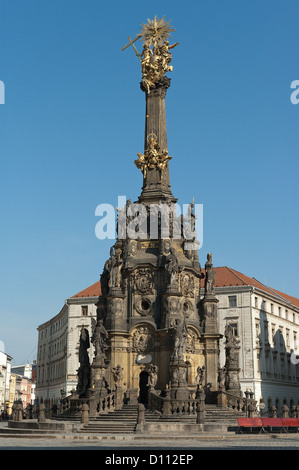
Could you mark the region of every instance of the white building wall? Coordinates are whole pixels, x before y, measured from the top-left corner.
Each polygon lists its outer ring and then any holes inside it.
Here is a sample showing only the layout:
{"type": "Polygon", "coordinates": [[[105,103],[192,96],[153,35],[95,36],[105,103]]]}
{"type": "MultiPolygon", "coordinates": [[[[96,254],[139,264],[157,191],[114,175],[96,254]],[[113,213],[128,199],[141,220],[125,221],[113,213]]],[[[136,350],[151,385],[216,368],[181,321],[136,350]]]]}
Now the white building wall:
{"type": "Polygon", "coordinates": [[[216,296],[219,300],[218,309],[218,313],[220,333],[224,336],[220,341],[220,367],[223,367],[225,363],[225,335],[224,337],[225,326],[229,323],[236,327],[236,334],[237,338],[240,342],[239,360],[240,368],[240,379],[242,391],[245,391],[247,387],[252,386],[254,374],[254,362],[252,353],[253,345],[252,347],[253,341],[252,322],[250,312],[250,291],[247,287],[243,288],[234,287],[236,288],[220,288],[216,289],[216,296]],[[236,306],[232,308],[229,304],[229,297],[236,297],[236,306]]]}
{"type": "MultiPolygon", "coordinates": [[[[37,369],[37,378],[36,395],[38,399],[48,400],[52,403],[58,403],[61,397],[62,390],[68,395],[77,385],[77,371],[79,367],[79,348],[80,336],[82,325],[91,333],[92,328],[91,317],[96,318],[96,298],[81,298],[79,299],[68,299],[60,313],[49,321],[39,326],[37,369]],[[87,311],[83,311],[82,307],[86,307],[87,311]]],[[[93,346],[91,342],[91,346],[89,350],[90,362],[92,362],[93,354],[93,346]]]]}
{"type": "MultiPolygon", "coordinates": [[[[240,380],[242,392],[250,388],[258,401],[262,398],[266,404],[271,403],[280,407],[285,402],[289,407],[293,404],[299,404],[299,364],[294,364],[294,359],[299,352],[299,309],[283,300],[249,286],[237,287],[216,288],[216,294],[219,301],[218,307],[220,332],[224,334],[225,323],[237,324],[238,338],[240,342],[239,362],[240,366],[240,380]],[[235,308],[229,308],[229,297],[234,295],[238,300],[235,308]]],[[[225,364],[225,337],[220,342],[220,367],[225,364]]]]}

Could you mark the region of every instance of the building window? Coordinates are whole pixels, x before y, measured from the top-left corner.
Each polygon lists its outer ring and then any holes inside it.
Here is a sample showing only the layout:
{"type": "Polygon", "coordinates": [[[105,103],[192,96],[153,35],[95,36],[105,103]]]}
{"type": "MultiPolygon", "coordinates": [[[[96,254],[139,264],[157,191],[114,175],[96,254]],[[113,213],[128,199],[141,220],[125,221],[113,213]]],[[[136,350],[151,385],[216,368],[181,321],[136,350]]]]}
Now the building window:
{"type": "Polygon", "coordinates": [[[229,307],[236,307],[237,305],[237,296],[228,296],[229,303],[229,307]]]}
{"type": "Polygon", "coordinates": [[[281,308],[279,305],[278,309],[279,317],[281,317],[281,308]]]}
{"type": "Polygon", "coordinates": [[[268,332],[268,321],[265,320],[264,323],[264,338],[266,343],[268,343],[269,339],[268,332]]]}
{"type": "Polygon", "coordinates": [[[279,326],[279,330],[277,331],[279,331],[280,345],[281,347],[284,346],[284,341],[283,330],[283,326],[279,326]]]}
{"type": "Polygon", "coordinates": [[[236,323],[229,323],[230,326],[232,331],[232,335],[235,337],[239,336],[238,331],[238,324],[236,323]]]}
{"type": "Polygon", "coordinates": [[[290,345],[290,330],[288,329],[286,329],[286,345],[289,349],[290,345]]]}
{"type": "Polygon", "coordinates": [[[271,327],[272,342],[274,345],[275,337],[275,326],[273,323],[271,327]]]}
{"type": "Polygon", "coordinates": [[[256,338],[259,338],[260,334],[260,324],[259,320],[256,320],[255,325],[256,334],[256,338]]]}
{"type": "Polygon", "coordinates": [[[258,308],[258,299],[259,298],[255,297],[255,308],[258,308]]]}
{"type": "Polygon", "coordinates": [[[269,304],[271,305],[271,314],[275,313],[274,312],[274,307],[273,303],[269,304]]]}
{"type": "Polygon", "coordinates": [[[87,316],[88,314],[88,306],[81,306],[81,312],[83,316],[87,316]]]}

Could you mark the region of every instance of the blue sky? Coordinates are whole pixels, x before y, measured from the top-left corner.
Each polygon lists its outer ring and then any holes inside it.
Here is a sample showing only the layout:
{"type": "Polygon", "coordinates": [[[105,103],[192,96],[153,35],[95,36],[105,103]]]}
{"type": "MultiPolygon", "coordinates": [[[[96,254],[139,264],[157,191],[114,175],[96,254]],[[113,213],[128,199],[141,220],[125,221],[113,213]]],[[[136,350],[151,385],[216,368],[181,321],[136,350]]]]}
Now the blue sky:
{"type": "Polygon", "coordinates": [[[1,207],[0,281],[1,285],[0,320],[0,339],[16,365],[36,358],[37,327],[58,313],[66,299],[98,280],[105,261],[109,256],[110,240],[100,241],[95,237],[95,207],[103,202],[117,205],[118,194],[136,200],[141,191],[142,176],[133,163],[138,152],[143,150],[145,103],[144,94],[139,90],[140,64],[131,48],[121,52],[129,35],[134,38],[147,18],[166,16],[176,30],[171,39],[181,43],[173,52],[172,84],[167,94],[166,103],[171,184],[173,192],[181,204],[194,201],[204,205],[204,244],[198,255],[203,266],[208,252],[212,252],[215,266],[228,266],[299,298],[298,199],[298,160],[299,106],[291,103],[291,81],[299,79],[298,24],[299,4],[297,0],[245,0],[122,2],[63,0],[0,0],[0,79],[5,85],[5,105],[0,105],[1,207]]]}

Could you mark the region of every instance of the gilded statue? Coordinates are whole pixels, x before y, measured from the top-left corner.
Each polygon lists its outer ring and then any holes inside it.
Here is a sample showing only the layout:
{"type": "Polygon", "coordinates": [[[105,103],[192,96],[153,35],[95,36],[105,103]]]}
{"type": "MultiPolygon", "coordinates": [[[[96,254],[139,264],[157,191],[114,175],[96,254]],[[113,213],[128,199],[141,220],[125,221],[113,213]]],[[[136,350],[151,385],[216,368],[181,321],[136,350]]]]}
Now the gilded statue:
{"type": "Polygon", "coordinates": [[[175,31],[174,29],[170,27],[169,22],[165,22],[165,17],[159,19],[155,16],[154,20],[148,19],[148,23],[142,25],[141,33],[139,33],[133,41],[129,36],[129,42],[122,50],[126,49],[127,47],[132,46],[141,63],[142,79],[143,88],[149,93],[163,77],[167,71],[173,71],[173,66],[169,65],[172,59],[172,55],[169,51],[178,45],[180,43],[177,42],[171,45],[168,40],[170,37],[170,32],[175,31]],[[143,41],[143,49],[140,55],[134,43],[139,39],[143,41]]]}
{"type": "Polygon", "coordinates": [[[145,178],[149,169],[157,168],[160,172],[160,176],[162,171],[165,167],[167,163],[172,157],[168,155],[168,151],[166,150],[160,151],[160,146],[158,142],[157,136],[154,134],[150,134],[147,139],[147,148],[142,156],[141,152],[137,153],[138,159],[134,161],[136,167],[142,171],[145,178]]]}

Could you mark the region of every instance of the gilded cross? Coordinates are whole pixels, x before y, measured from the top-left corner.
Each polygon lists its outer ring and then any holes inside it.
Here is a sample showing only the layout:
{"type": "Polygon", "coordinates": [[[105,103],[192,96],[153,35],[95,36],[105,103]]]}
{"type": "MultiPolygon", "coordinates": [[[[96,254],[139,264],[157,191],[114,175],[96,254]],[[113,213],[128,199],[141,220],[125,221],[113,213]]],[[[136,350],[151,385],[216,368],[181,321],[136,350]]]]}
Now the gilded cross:
{"type": "Polygon", "coordinates": [[[138,40],[142,35],[143,34],[138,34],[135,39],[132,40],[130,37],[131,36],[128,36],[129,42],[128,44],[121,49],[121,51],[125,50],[127,47],[132,46],[138,58],[141,60],[141,57],[136,48],[134,42],[138,40]]]}

